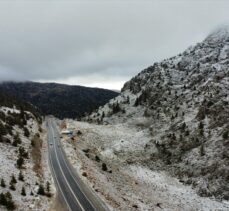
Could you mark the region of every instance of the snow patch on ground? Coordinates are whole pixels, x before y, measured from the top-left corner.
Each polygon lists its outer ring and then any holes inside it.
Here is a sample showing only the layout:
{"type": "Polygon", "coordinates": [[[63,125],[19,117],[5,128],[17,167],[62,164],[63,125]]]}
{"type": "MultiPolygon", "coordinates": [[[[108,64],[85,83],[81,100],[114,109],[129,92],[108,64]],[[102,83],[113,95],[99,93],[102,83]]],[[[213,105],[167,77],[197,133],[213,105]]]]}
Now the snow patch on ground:
{"type": "MultiPolygon", "coordinates": [[[[25,159],[25,164],[22,170],[24,177],[24,182],[18,180],[18,176],[20,171],[16,166],[16,162],[18,158],[18,154],[17,149],[19,148],[6,143],[0,143],[0,167],[1,165],[0,174],[0,179],[3,178],[6,184],[6,188],[0,187],[0,192],[4,193],[8,191],[12,194],[13,200],[17,206],[17,210],[34,210],[32,211],[48,210],[53,199],[43,196],[37,195],[38,185],[35,184],[48,181],[51,183],[51,193],[55,194],[55,189],[51,174],[49,169],[48,162],[48,156],[47,145],[44,133],[41,133],[43,141],[42,152],[42,164],[43,174],[41,179],[33,169],[34,165],[33,160],[31,154],[31,141],[35,134],[38,133],[39,126],[36,120],[30,118],[27,122],[26,126],[29,129],[30,135],[28,138],[24,136],[24,131],[17,126],[13,126],[13,133],[16,134],[18,133],[23,143],[19,145],[24,147],[29,153],[29,159],[25,159]],[[17,179],[17,183],[15,184],[16,190],[14,191],[10,190],[9,187],[10,178],[13,173],[16,179],[17,179]],[[21,196],[21,190],[24,185],[26,192],[26,196],[21,196]],[[29,194],[33,192],[34,195],[29,194]]],[[[6,113],[9,111],[13,113],[18,113],[21,111],[5,107],[1,107],[0,110],[6,113]]],[[[12,141],[13,137],[8,134],[6,137],[12,141]]],[[[0,210],[4,209],[0,206],[0,210]]]]}
{"type": "Polygon", "coordinates": [[[211,198],[206,198],[198,196],[194,190],[189,186],[185,186],[176,179],[168,175],[164,171],[159,172],[150,170],[146,167],[140,165],[128,163],[128,158],[136,157],[136,160],[142,159],[144,151],[144,146],[149,142],[150,138],[145,131],[139,130],[133,126],[123,124],[107,125],[98,125],[68,120],[68,125],[82,132],[82,135],[76,136],[74,141],[69,137],[63,137],[62,143],[68,157],[78,173],[87,184],[91,186],[106,203],[114,210],[207,210],[229,210],[229,204],[225,202],[219,202],[211,198]],[[106,163],[109,171],[103,171],[101,167],[101,163],[106,163]],[[95,155],[99,156],[101,162],[95,161],[95,155]],[[82,151],[89,148],[88,155],[82,151]],[[87,173],[87,177],[82,176],[83,171],[87,173]]]}

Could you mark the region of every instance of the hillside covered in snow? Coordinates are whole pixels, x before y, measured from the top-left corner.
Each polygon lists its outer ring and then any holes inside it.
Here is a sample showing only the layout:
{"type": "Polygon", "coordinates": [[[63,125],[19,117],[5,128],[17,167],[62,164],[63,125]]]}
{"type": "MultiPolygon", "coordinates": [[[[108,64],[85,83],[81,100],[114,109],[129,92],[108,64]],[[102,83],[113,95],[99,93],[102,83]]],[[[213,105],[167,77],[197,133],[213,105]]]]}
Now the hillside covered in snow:
{"type": "MultiPolygon", "coordinates": [[[[204,197],[211,197],[221,200],[229,200],[229,87],[229,30],[225,28],[216,31],[209,35],[206,39],[178,55],[154,64],[141,72],[125,84],[120,95],[84,119],[91,123],[95,123],[105,127],[119,127],[129,129],[133,128],[137,132],[132,132],[132,137],[125,137],[125,132],[120,140],[118,132],[116,138],[110,139],[94,138],[91,148],[96,149],[97,156],[110,163],[118,161],[124,166],[139,166],[158,172],[162,171],[173,177],[178,178],[180,182],[193,188],[198,195],[204,197]]],[[[90,143],[86,145],[90,148],[90,143]]]]}
{"type": "Polygon", "coordinates": [[[39,114],[34,107],[29,104],[19,101],[15,98],[4,93],[0,92],[0,166],[1,164],[0,173],[0,210],[46,210],[49,208],[53,193],[54,193],[53,184],[48,166],[48,162],[47,157],[43,157],[47,154],[47,148],[43,142],[42,139],[43,134],[41,126],[42,120],[39,114]]]}

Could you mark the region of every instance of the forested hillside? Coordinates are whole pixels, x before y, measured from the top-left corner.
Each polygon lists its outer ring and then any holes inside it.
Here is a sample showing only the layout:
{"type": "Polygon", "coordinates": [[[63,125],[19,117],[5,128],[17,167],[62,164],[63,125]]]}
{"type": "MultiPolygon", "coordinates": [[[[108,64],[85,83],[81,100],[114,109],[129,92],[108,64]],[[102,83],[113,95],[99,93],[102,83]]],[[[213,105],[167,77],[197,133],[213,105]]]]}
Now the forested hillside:
{"type": "Polygon", "coordinates": [[[53,115],[60,118],[77,118],[82,117],[85,113],[92,112],[93,110],[106,103],[111,99],[117,96],[119,93],[112,91],[103,89],[95,88],[90,88],[79,86],[72,86],[60,84],[52,83],[46,83],[24,82],[20,83],[12,82],[5,82],[0,85],[0,89],[10,94],[18,97],[22,99],[31,103],[37,107],[43,115],[53,115]]]}

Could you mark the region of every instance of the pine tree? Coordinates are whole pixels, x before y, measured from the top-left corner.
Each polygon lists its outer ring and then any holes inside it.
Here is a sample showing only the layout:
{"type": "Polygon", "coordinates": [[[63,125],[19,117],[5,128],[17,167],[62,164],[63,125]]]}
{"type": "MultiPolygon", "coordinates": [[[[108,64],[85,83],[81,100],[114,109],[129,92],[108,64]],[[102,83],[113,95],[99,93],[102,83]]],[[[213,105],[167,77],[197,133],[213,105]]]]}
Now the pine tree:
{"type": "Polygon", "coordinates": [[[11,180],[9,188],[14,191],[16,190],[15,183],[14,184],[11,180]]]}
{"type": "Polygon", "coordinates": [[[23,181],[24,181],[24,177],[22,173],[22,171],[20,171],[18,176],[18,180],[23,181]]]}
{"type": "Polygon", "coordinates": [[[20,144],[21,144],[21,140],[18,133],[14,136],[14,139],[12,143],[13,146],[17,147],[19,143],[20,144]]]}
{"type": "Polygon", "coordinates": [[[50,184],[48,180],[46,184],[46,189],[49,194],[50,191],[50,184]]]}
{"type": "Polygon", "coordinates": [[[229,135],[229,131],[227,130],[225,131],[224,131],[223,135],[223,139],[226,139],[224,140],[228,139],[229,135]]]}
{"type": "Polygon", "coordinates": [[[0,196],[0,205],[1,205],[5,206],[7,203],[7,201],[4,193],[1,193],[0,196]]]}
{"type": "Polygon", "coordinates": [[[18,142],[14,139],[12,143],[12,146],[17,147],[18,146],[18,142]]]}
{"type": "Polygon", "coordinates": [[[200,155],[203,156],[205,155],[205,151],[203,143],[200,147],[200,155]]]}
{"type": "Polygon", "coordinates": [[[24,136],[29,137],[30,135],[30,133],[27,127],[24,127],[24,136]]]}
{"type": "Polygon", "coordinates": [[[13,173],[11,177],[11,182],[15,184],[17,183],[17,181],[13,173]]]}
{"type": "Polygon", "coordinates": [[[5,188],[6,186],[5,180],[2,178],[1,181],[1,187],[5,188]]]}
{"type": "Polygon", "coordinates": [[[6,132],[6,128],[5,127],[2,123],[1,121],[0,124],[0,135],[3,136],[7,134],[6,132]]]}
{"type": "Polygon", "coordinates": [[[23,185],[21,192],[21,195],[24,196],[26,196],[26,191],[23,185]]]}
{"type": "Polygon", "coordinates": [[[6,186],[4,179],[2,177],[1,182],[1,187],[5,188],[6,186]]]}
{"type": "Polygon", "coordinates": [[[139,98],[137,97],[135,101],[134,106],[138,107],[137,106],[141,103],[139,103],[139,98]]]}
{"type": "Polygon", "coordinates": [[[17,166],[19,169],[22,168],[23,164],[24,164],[24,160],[23,157],[19,157],[17,161],[17,166]]]}
{"type": "Polygon", "coordinates": [[[102,163],[102,169],[103,171],[107,171],[107,167],[105,163],[102,163]]]}
{"type": "Polygon", "coordinates": [[[25,149],[24,147],[20,146],[19,149],[19,156],[25,158],[29,159],[28,158],[28,153],[25,149]]]}
{"type": "Polygon", "coordinates": [[[6,208],[9,210],[15,210],[16,208],[15,203],[13,201],[12,196],[10,192],[7,192],[5,195],[7,201],[6,208]]]}
{"type": "Polygon", "coordinates": [[[42,184],[40,184],[38,190],[37,194],[41,195],[45,195],[45,193],[44,188],[42,184]]]}

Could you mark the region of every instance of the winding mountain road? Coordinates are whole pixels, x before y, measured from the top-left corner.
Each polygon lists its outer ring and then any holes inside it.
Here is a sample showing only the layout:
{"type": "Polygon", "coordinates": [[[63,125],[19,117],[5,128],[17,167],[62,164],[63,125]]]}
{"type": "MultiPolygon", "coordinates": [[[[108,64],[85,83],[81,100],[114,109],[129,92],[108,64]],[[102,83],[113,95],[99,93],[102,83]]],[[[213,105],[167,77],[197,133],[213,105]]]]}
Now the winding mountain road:
{"type": "Polygon", "coordinates": [[[60,144],[60,137],[55,120],[52,118],[48,118],[47,121],[48,136],[49,154],[50,164],[53,176],[58,190],[66,203],[67,206],[70,211],[94,211],[99,210],[97,211],[109,210],[105,206],[82,181],[79,177],[74,171],[67,159],[60,144]]]}

